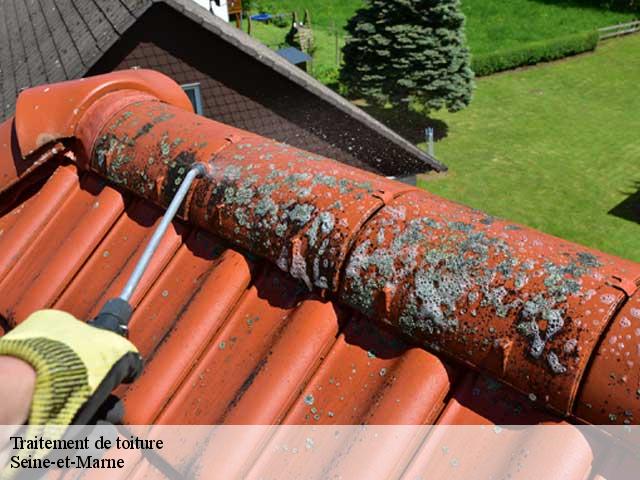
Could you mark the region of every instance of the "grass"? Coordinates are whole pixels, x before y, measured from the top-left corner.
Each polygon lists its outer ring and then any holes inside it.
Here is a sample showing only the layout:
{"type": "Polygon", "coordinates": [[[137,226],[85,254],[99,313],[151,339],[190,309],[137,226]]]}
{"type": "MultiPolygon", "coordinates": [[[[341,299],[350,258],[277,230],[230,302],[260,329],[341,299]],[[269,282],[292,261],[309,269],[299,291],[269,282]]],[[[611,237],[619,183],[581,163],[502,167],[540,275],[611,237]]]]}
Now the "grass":
{"type": "Polygon", "coordinates": [[[637,89],[640,84],[640,34],[603,43],[595,53],[533,68],[479,79],[474,101],[467,110],[454,114],[443,113],[435,116],[448,126],[447,137],[436,144],[436,156],[451,169],[444,177],[423,182],[422,186],[433,192],[510,220],[620,256],[640,261],[640,116],[640,97],[637,89]]]}
{"type": "MultiPolygon", "coordinates": [[[[633,19],[634,15],[629,13],[612,11],[597,6],[600,0],[462,0],[463,10],[467,18],[467,36],[472,53],[479,54],[491,52],[498,49],[509,48],[532,41],[540,40],[593,29],[633,19]]],[[[257,9],[277,13],[289,13],[295,9],[301,17],[306,7],[310,12],[318,49],[316,53],[315,66],[320,71],[336,67],[335,40],[334,25],[342,30],[349,19],[360,6],[364,5],[364,0],[273,0],[256,2],[257,9]]],[[[258,25],[254,22],[255,36],[273,49],[283,42],[287,29],[278,28],[272,25],[258,25]]],[[[344,42],[344,30],[340,31],[340,44],[344,42]]]]}
{"type": "MultiPolygon", "coordinates": [[[[422,186],[436,193],[511,220],[620,256],[640,261],[640,117],[640,96],[636,93],[640,80],[640,35],[602,43],[595,53],[533,68],[479,79],[474,101],[468,109],[456,114],[440,113],[430,120],[415,112],[410,115],[393,110],[370,109],[372,113],[413,142],[420,142],[424,126],[431,123],[444,138],[436,144],[436,154],[451,170],[445,177],[427,180],[422,186]]],[[[629,20],[634,15],[589,7],[598,0],[464,0],[468,24],[468,36],[472,52],[481,53],[530,41],[576,32],[629,20]]],[[[335,67],[335,40],[330,26],[332,19],[342,26],[363,1],[359,0],[282,0],[270,2],[278,5],[275,12],[308,7],[311,11],[318,47],[315,63],[316,74],[323,69],[335,67]]],[[[280,45],[287,30],[270,25],[254,24],[256,36],[273,48],[280,45]]]]}
{"type": "Polygon", "coordinates": [[[628,13],[611,11],[597,6],[599,0],[463,0],[463,10],[467,19],[467,36],[472,53],[478,54],[489,53],[499,49],[516,47],[522,44],[585,31],[632,20],[635,15],[628,13]]]}
{"type": "Polygon", "coordinates": [[[261,0],[253,1],[255,11],[266,11],[270,13],[290,13],[294,10],[298,12],[301,20],[304,14],[305,9],[309,10],[313,26],[324,29],[332,28],[334,23],[342,29],[349,18],[352,17],[356,10],[364,4],[364,0],[261,0]]]}
{"type": "MultiPolygon", "coordinates": [[[[314,55],[313,72],[317,76],[323,69],[326,70],[331,68],[335,68],[336,61],[335,42],[335,35],[332,35],[329,30],[319,29],[314,29],[314,36],[317,47],[317,49],[314,55]]],[[[278,49],[284,45],[284,38],[288,30],[285,28],[279,28],[273,25],[266,25],[259,22],[253,22],[253,28],[254,36],[267,46],[273,49],[278,49]]]]}

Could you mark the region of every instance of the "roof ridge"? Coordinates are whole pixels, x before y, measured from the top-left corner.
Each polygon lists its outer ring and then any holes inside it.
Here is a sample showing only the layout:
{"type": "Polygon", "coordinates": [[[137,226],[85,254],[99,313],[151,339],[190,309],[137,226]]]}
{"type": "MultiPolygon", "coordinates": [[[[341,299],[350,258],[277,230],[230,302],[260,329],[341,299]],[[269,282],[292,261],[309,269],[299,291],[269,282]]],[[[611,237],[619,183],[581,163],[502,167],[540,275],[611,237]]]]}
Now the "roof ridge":
{"type": "MultiPolygon", "coordinates": [[[[23,154],[45,147],[43,140],[53,142],[73,136],[78,142],[73,147],[76,161],[124,189],[161,206],[166,206],[192,163],[207,164],[208,174],[195,182],[179,214],[189,222],[266,259],[311,288],[320,291],[368,317],[393,325],[414,341],[455,360],[487,372],[529,396],[531,401],[566,416],[573,413],[589,363],[618,316],[620,307],[631,300],[640,279],[640,265],[608,255],[493,217],[394,181],[195,115],[188,110],[184,94],[165,77],[145,70],[107,75],[26,91],[19,97],[15,132],[23,154]],[[61,104],[78,110],[74,117],[59,109],[61,104]],[[34,104],[40,105],[41,116],[30,118],[34,104]],[[41,132],[61,132],[42,139],[41,132]],[[42,127],[40,117],[52,123],[42,127]],[[72,102],[67,101],[71,91],[75,96],[72,102]]],[[[619,402],[630,411],[635,407],[635,396],[627,393],[619,402]]],[[[582,409],[582,419],[589,421],[593,414],[582,409]]]]}

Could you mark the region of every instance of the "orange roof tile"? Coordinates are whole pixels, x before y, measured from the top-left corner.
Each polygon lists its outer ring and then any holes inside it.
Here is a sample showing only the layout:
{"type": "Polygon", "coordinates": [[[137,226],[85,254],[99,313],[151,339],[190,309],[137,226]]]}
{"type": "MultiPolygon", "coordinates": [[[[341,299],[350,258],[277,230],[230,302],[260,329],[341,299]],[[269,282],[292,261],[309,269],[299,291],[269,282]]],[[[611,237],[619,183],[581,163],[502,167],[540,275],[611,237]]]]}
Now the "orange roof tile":
{"type": "Polygon", "coordinates": [[[129,335],[148,361],[143,374],[132,386],[119,388],[127,423],[208,424],[484,424],[559,421],[558,413],[587,422],[636,422],[637,352],[633,346],[640,319],[638,302],[630,299],[640,278],[640,265],[593,251],[532,230],[495,219],[438,197],[194,115],[176,84],[154,72],[130,71],[24,91],[18,100],[16,117],[0,125],[0,300],[2,328],[9,329],[36,309],[53,306],[88,320],[121,289],[188,165],[198,160],[208,165],[207,176],[196,181],[180,214],[160,246],[131,302],[135,309],[129,335]],[[515,388],[478,376],[479,369],[515,388]],[[601,389],[611,376],[613,388],[601,389]]]}

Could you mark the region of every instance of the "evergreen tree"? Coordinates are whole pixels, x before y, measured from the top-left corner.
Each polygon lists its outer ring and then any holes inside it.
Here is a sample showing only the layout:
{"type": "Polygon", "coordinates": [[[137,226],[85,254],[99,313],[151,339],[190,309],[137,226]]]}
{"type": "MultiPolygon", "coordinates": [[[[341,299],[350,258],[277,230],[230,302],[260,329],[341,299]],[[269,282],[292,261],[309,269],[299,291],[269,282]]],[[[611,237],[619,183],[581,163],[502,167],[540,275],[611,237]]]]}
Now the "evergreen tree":
{"type": "Polygon", "coordinates": [[[355,16],[348,21],[347,30],[351,37],[343,48],[344,63],[339,77],[351,95],[357,95],[379,104],[387,102],[407,107],[411,101],[418,101],[430,111],[445,107],[450,111],[459,111],[470,103],[473,87],[473,73],[470,68],[470,57],[464,34],[464,17],[460,8],[460,0],[367,0],[367,5],[356,12],[355,16]]]}

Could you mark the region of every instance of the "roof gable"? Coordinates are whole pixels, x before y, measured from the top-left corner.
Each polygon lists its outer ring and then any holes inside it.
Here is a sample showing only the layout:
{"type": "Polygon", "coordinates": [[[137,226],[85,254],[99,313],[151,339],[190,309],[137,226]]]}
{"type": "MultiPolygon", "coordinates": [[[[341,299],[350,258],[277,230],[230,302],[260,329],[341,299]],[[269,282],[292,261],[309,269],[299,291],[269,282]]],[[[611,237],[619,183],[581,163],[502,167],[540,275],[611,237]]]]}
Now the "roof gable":
{"type": "MultiPolygon", "coordinates": [[[[402,177],[431,170],[444,171],[446,167],[372,117],[317,81],[270,49],[238,29],[216,17],[191,0],[117,0],[106,2],[95,0],[65,2],[44,6],[34,1],[8,0],[0,4],[0,43],[10,46],[0,53],[0,72],[2,83],[0,94],[0,120],[12,115],[15,107],[15,98],[22,89],[41,84],[84,77],[121,37],[156,4],[171,8],[259,62],[305,90],[309,95],[349,117],[352,125],[356,125],[387,146],[373,151],[363,151],[355,164],[386,175],[402,177]],[[387,155],[374,153],[387,150],[387,155]]],[[[354,136],[352,151],[367,150],[367,142],[358,135],[354,136]]],[[[319,135],[338,135],[319,127],[319,135]]]]}

